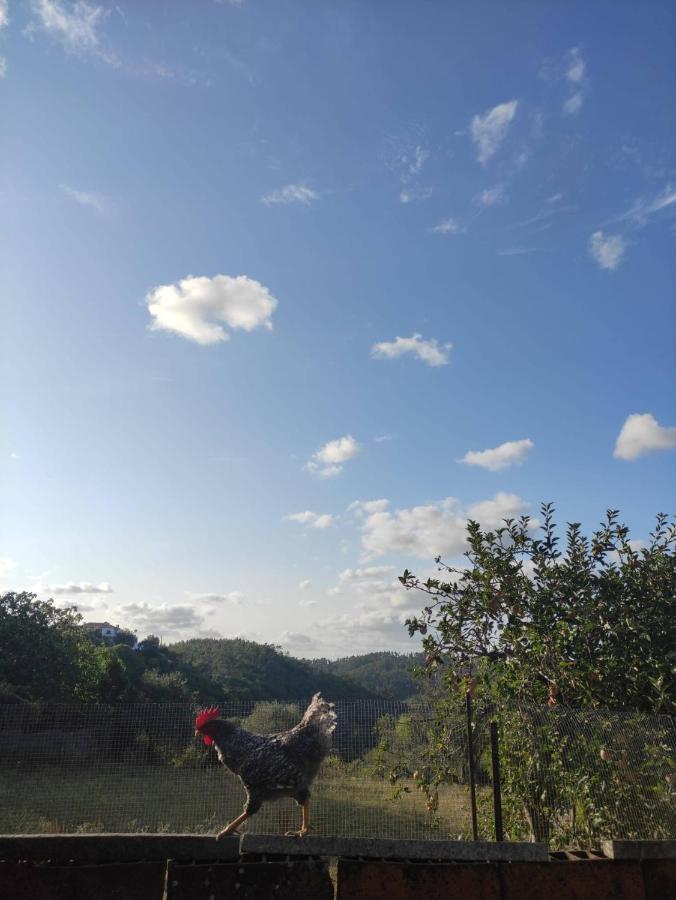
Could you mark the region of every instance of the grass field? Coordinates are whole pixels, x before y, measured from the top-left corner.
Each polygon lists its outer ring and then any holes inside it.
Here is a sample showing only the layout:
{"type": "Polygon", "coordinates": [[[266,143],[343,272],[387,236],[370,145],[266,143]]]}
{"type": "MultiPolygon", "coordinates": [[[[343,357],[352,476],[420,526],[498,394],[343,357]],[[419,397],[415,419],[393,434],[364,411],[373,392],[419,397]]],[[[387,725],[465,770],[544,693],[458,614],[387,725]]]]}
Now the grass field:
{"type": "MultiPolygon", "coordinates": [[[[53,767],[38,769],[29,773],[0,771],[0,833],[147,832],[213,833],[241,812],[245,792],[238,779],[217,769],[178,769],[168,766],[148,767],[121,772],[119,768],[89,770],[53,767]]],[[[360,837],[439,839],[467,836],[470,827],[468,794],[462,787],[450,786],[440,791],[436,822],[431,821],[425,809],[424,798],[410,782],[411,791],[394,800],[389,782],[332,771],[317,780],[313,794],[311,827],[313,834],[360,837]]],[[[265,805],[244,827],[251,832],[279,832],[299,827],[300,811],[293,801],[287,799],[265,805]]]]}

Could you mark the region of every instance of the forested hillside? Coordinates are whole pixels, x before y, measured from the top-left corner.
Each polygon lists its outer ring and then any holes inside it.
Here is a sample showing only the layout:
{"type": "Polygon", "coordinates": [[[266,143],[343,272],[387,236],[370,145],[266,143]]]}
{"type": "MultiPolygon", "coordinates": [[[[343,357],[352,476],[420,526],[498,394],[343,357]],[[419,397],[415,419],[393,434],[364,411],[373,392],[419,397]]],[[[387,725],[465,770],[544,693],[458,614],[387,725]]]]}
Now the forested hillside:
{"type": "Polygon", "coordinates": [[[240,639],[192,639],[171,645],[168,649],[180,664],[187,664],[219,687],[227,699],[286,699],[307,698],[320,689],[330,699],[354,699],[379,696],[361,681],[349,679],[349,673],[336,673],[313,665],[310,661],[297,659],[283,654],[273,646],[240,639]]]}
{"type": "Polygon", "coordinates": [[[388,651],[380,651],[357,656],[344,657],[336,660],[318,659],[306,661],[316,672],[338,676],[359,684],[373,692],[380,697],[397,700],[405,700],[417,693],[421,685],[412,674],[412,668],[424,663],[424,655],[420,653],[405,654],[388,651]]]}
{"type": "Polygon", "coordinates": [[[383,698],[403,699],[416,689],[407,672],[414,657],[383,653],[334,661],[299,660],[285,654],[275,646],[238,639],[191,639],[166,646],[150,634],[133,647],[135,635],[123,633],[123,642],[112,646],[91,637],[82,626],[82,618],[75,609],[60,610],[51,600],[40,601],[32,593],[7,593],[0,596],[0,702],[71,701],[106,703],[169,702],[219,703],[228,700],[305,700],[318,690],[332,700],[383,698]]]}

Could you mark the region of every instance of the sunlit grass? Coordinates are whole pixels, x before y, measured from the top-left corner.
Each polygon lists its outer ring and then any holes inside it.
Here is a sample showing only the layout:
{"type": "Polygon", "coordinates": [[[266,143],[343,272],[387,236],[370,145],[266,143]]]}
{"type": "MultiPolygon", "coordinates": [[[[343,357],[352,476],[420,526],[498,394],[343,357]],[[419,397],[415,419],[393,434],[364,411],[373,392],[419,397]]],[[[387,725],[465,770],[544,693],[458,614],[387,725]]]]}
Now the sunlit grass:
{"type": "MultiPolygon", "coordinates": [[[[139,767],[125,773],[116,768],[65,770],[53,766],[28,773],[0,771],[0,833],[136,832],[213,833],[241,812],[245,793],[238,779],[218,769],[161,767],[139,767]]],[[[404,792],[395,800],[389,782],[334,770],[319,778],[314,786],[311,814],[312,833],[317,835],[361,837],[439,839],[467,836],[469,829],[469,805],[467,791],[452,785],[441,790],[434,822],[427,814],[423,796],[411,781],[409,793],[404,792]]],[[[245,829],[257,833],[276,833],[300,827],[300,811],[294,802],[287,799],[264,805],[260,812],[246,823],[245,829]]]]}

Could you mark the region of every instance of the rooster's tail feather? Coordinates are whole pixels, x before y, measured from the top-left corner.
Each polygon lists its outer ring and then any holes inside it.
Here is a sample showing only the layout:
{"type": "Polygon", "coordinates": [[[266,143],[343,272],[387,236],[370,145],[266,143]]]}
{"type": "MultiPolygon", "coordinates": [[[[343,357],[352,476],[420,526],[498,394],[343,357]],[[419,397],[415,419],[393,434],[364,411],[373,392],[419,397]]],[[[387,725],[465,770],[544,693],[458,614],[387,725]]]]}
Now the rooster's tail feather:
{"type": "Polygon", "coordinates": [[[315,726],[328,739],[335,729],[337,722],[337,716],[335,711],[334,704],[323,699],[319,691],[313,697],[300,723],[301,726],[315,726]]]}

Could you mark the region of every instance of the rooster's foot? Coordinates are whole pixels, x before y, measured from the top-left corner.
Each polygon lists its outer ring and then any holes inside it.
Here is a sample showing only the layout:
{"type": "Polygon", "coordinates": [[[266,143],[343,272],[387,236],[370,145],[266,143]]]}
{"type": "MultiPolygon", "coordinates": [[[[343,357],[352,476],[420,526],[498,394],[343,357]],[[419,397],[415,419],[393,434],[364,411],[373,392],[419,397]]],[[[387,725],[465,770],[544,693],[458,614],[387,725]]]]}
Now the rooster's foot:
{"type": "Polygon", "coordinates": [[[300,838],[304,837],[308,834],[308,830],[306,827],[305,829],[301,828],[300,830],[296,831],[289,831],[285,833],[285,836],[300,838]]]}

